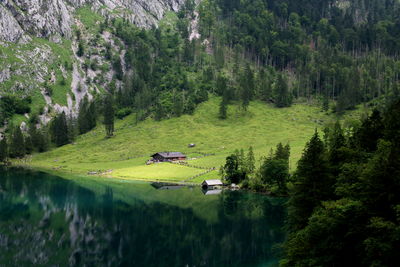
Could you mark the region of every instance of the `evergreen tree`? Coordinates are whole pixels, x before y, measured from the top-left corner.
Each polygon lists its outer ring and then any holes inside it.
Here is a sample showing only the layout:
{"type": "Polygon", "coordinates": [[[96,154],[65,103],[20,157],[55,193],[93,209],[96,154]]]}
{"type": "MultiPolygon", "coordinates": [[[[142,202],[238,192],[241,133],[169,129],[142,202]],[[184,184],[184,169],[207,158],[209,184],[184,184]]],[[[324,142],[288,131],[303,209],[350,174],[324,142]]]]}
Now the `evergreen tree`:
{"type": "Polygon", "coordinates": [[[217,77],[216,84],[217,94],[221,96],[223,96],[224,95],[226,90],[227,90],[227,79],[223,74],[219,74],[217,77]]]}
{"type": "Polygon", "coordinates": [[[251,100],[253,96],[254,90],[254,76],[249,64],[247,64],[244,70],[241,74],[239,79],[240,93],[240,97],[242,104],[242,108],[246,111],[251,100]]]}
{"type": "Polygon", "coordinates": [[[9,149],[10,156],[14,158],[20,158],[24,157],[25,153],[25,144],[23,135],[21,130],[20,127],[16,126],[13,131],[9,149]]]}
{"type": "Polygon", "coordinates": [[[332,133],[328,141],[329,151],[329,156],[328,158],[332,168],[333,168],[333,175],[337,175],[341,166],[341,162],[343,161],[343,156],[341,150],[341,148],[345,146],[345,141],[346,141],[339,121],[337,121],[334,126],[333,129],[332,133]]]}
{"type": "Polygon", "coordinates": [[[75,118],[71,114],[68,118],[67,120],[68,136],[69,143],[73,143],[77,135],[77,122],[75,118]]]}
{"type": "Polygon", "coordinates": [[[258,83],[258,89],[257,96],[262,100],[266,101],[270,101],[272,98],[272,85],[271,87],[272,82],[271,82],[267,71],[263,68],[259,71],[258,78],[257,85],[258,83]]]}
{"type": "Polygon", "coordinates": [[[96,109],[94,101],[93,101],[89,103],[88,97],[86,95],[81,102],[78,117],[78,125],[79,133],[82,134],[89,132],[91,130],[96,127],[96,109]]]}
{"type": "Polygon", "coordinates": [[[34,150],[32,139],[30,135],[27,135],[25,139],[25,146],[26,154],[31,154],[34,150]]]}
{"type": "Polygon", "coordinates": [[[56,116],[53,120],[50,125],[51,132],[51,136],[52,140],[56,146],[61,146],[65,145],[69,143],[69,138],[67,122],[65,113],[63,111],[62,113],[56,116]]]}
{"type": "Polygon", "coordinates": [[[87,117],[89,129],[89,131],[95,128],[97,123],[97,118],[96,113],[97,115],[95,101],[91,101],[89,105],[87,113],[87,117]]]}
{"type": "Polygon", "coordinates": [[[223,98],[220,103],[219,110],[219,118],[225,120],[227,117],[227,105],[226,100],[225,102],[223,98]]]}
{"type": "Polygon", "coordinates": [[[50,147],[49,141],[49,137],[48,132],[46,128],[44,128],[36,131],[37,137],[37,148],[38,152],[45,152],[49,150],[49,145],[50,147]]]}
{"type": "Polygon", "coordinates": [[[384,127],[383,120],[379,111],[374,109],[370,117],[363,121],[361,127],[357,129],[355,135],[353,136],[351,141],[359,150],[367,152],[374,152],[377,148],[377,144],[378,140],[384,136],[384,127]]]}
{"type": "Polygon", "coordinates": [[[82,40],[79,40],[77,54],[78,57],[82,57],[83,56],[85,52],[84,49],[84,45],[82,40]]]}
{"type": "Polygon", "coordinates": [[[308,219],[315,207],[320,206],[321,201],[328,200],[333,196],[333,187],[334,181],[329,172],[329,166],[326,159],[324,143],[321,141],[317,132],[315,134],[307,144],[303,154],[298,163],[298,167],[294,177],[294,186],[292,191],[290,194],[288,214],[288,222],[291,230],[295,231],[304,228],[307,224],[308,219]]]}
{"type": "Polygon", "coordinates": [[[288,143],[286,146],[281,145],[283,144],[281,143],[279,143],[276,148],[276,151],[274,157],[275,159],[289,161],[290,153],[290,147],[288,143]]]}
{"type": "Polygon", "coordinates": [[[322,110],[326,112],[329,110],[329,100],[328,96],[324,95],[322,101],[322,110]]]}
{"type": "Polygon", "coordinates": [[[0,162],[6,162],[8,158],[8,146],[6,138],[6,136],[4,136],[2,140],[0,142],[0,162]]]}
{"type": "Polygon", "coordinates": [[[249,150],[246,159],[246,169],[248,174],[250,174],[254,173],[255,169],[255,158],[252,145],[251,147],[250,145],[249,150]]]}
{"type": "Polygon", "coordinates": [[[222,45],[217,45],[217,48],[215,50],[215,55],[214,53],[215,61],[216,65],[218,69],[222,69],[224,67],[225,63],[225,59],[224,50],[222,45]]]}
{"type": "Polygon", "coordinates": [[[106,136],[109,137],[113,136],[114,130],[114,115],[113,98],[111,94],[109,94],[105,97],[104,102],[104,123],[106,132],[106,136]]]}
{"type": "Polygon", "coordinates": [[[290,106],[292,102],[292,98],[289,91],[287,80],[284,74],[280,73],[277,77],[277,80],[275,84],[275,105],[280,108],[284,107],[288,107],[290,106]]]}

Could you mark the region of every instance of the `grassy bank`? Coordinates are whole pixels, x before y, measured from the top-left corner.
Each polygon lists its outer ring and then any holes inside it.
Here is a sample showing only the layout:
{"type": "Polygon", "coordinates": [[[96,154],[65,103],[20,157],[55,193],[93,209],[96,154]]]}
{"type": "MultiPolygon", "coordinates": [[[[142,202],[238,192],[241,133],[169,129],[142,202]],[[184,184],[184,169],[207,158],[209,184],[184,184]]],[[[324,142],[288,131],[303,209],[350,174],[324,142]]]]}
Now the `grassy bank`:
{"type": "Polygon", "coordinates": [[[217,178],[219,168],[224,162],[226,157],[236,149],[241,148],[247,150],[249,146],[253,146],[256,158],[266,155],[279,142],[291,144],[291,165],[292,171],[300,157],[305,144],[316,128],[322,129],[323,125],[336,120],[334,116],[321,112],[320,108],[303,104],[296,104],[289,108],[279,109],[261,102],[252,102],[246,114],[239,110],[237,105],[229,106],[227,121],[218,119],[219,98],[211,98],[208,102],[201,104],[192,116],[187,115],[159,122],[149,119],[143,122],[136,123],[135,117],[131,116],[116,122],[116,130],[114,138],[106,139],[103,127],[101,125],[89,133],[78,137],[75,143],[41,154],[36,154],[27,161],[30,166],[79,174],[85,174],[89,172],[97,172],[109,177],[137,180],[187,182],[198,183],[207,178],[217,178]],[[157,164],[146,166],[145,162],[151,154],[160,151],[180,151],[186,153],[189,157],[188,163],[197,167],[189,167],[166,163],[157,164]],[[205,175],[194,178],[193,177],[206,171],[205,169],[214,167],[218,169],[205,175]],[[196,148],[188,148],[188,143],[196,143],[196,148]],[[201,153],[214,154],[205,157],[201,153]]]}

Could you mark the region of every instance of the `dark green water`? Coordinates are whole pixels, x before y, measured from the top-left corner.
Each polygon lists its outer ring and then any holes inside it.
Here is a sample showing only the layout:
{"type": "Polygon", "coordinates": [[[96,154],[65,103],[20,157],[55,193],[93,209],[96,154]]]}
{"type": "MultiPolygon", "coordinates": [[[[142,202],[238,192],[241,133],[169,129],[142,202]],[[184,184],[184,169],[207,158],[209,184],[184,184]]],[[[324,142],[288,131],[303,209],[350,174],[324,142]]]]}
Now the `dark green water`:
{"type": "Polygon", "coordinates": [[[42,173],[18,169],[8,170],[0,169],[0,266],[246,266],[276,266],[278,250],[274,247],[282,241],[284,234],[281,230],[285,211],[281,200],[249,193],[225,191],[218,195],[204,195],[200,188],[182,188],[175,190],[158,190],[146,183],[112,182],[106,179],[65,179],[42,173]]]}

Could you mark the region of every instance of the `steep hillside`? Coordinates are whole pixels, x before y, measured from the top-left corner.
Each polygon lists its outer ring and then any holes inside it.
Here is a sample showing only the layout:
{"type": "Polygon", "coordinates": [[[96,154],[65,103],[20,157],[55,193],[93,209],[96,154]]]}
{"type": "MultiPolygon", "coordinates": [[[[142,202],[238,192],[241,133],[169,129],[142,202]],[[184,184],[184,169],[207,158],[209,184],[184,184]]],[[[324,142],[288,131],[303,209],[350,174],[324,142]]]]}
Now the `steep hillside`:
{"type": "MultiPolygon", "coordinates": [[[[157,24],[167,11],[177,11],[184,1],[180,0],[129,1],[111,0],[71,0],[27,1],[21,0],[15,1],[8,0],[0,2],[0,96],[13,95],[27,100],[30,104],[30,112],[21,112],[12,118],[13,123],[20,124],[34,114],[39,115],[42,123],[47,123],[54,114],[62,112],[76,116],[80,101],[87,94],[90,100],[95,95],[103,90],[114,78],[115,73],[113,67],[114,58],[119,56],[124,71],[124,61],[125,47],[106,25],[111,20],[120,18],[144,28],[149,28],[157,24]],[[80,44],[85,47],[85,56],[79,55],[80,44]]],[[[5,117],[0,116],[1,124],[5,117]]]]}

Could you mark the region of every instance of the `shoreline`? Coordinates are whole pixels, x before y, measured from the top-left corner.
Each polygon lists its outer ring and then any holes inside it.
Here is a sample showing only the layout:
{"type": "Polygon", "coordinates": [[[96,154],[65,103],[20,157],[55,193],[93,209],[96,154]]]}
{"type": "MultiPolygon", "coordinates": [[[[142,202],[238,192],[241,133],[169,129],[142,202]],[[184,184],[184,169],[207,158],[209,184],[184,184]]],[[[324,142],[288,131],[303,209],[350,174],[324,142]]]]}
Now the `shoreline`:
{"type": "Polygon", "coordinates": [[[12,168],[22,168],[29,169],[46,173],[51,174],[57,176],[63,177],[66,175],[72,175],[87,179],[94,178],[100,178],[107,179],[110,181],[130,181],[135,182],[158,183],[170,183],[178,185],[193,186],[201,186],[201,183],[192,183],[181,181],[176,181],[169,179],[150,179],[146,178],[128,177],[116,177],[108,174],[108,175],[87,174],[59,169],[48,168],[48,167],[37,166],[27,163],[20,163],[11,161],[9,165],[4,165],[5,167],[12,168]]]}

